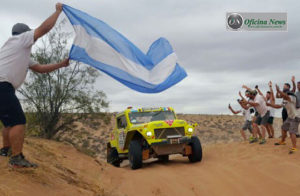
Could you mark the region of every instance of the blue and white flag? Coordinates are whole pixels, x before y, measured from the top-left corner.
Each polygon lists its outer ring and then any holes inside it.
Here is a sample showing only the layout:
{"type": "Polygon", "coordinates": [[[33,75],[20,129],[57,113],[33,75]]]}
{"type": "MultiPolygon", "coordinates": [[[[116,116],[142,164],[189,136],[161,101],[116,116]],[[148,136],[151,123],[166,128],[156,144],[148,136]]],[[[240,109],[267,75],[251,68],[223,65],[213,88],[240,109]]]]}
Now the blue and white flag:
{"type": "Polygon", "coordinates": [[[137,91],[145,93],[158,93],[174,85],[187,76],[185,70],[177,64],[177,57],[168,41],[163,38],[158,39],[150,46],[149,51],[145,54],[126,38],[118,32],[102,21],[83,12],[66,5],[63,5],[63,10],[72,24],[76,34],[69,56],[69,58],[92,66],[104,72],[128,87],[137,91]]]}

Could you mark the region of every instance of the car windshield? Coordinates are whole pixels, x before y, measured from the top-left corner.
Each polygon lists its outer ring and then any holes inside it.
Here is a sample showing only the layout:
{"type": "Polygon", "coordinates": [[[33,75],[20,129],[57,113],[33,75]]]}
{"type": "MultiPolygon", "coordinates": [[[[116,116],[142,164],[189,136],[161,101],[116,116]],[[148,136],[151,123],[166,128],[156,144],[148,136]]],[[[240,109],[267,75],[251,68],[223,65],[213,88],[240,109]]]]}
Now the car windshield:
{"type": "Polygon", "coordinates": [[[138,124],[147,123],[153,121],[157,121],[174,120],[175,118],[175,114],[171,111],[152,111],[150,112],[133,112],[129,114],[129,117],[132,124],[138,124]]]}

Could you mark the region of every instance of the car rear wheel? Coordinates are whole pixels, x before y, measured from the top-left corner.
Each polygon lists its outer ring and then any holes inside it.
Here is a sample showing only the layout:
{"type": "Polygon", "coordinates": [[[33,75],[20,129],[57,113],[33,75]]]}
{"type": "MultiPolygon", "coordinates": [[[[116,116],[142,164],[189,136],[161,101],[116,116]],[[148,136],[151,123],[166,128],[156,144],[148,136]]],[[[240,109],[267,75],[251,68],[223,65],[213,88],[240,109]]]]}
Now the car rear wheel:
{"type": "Polygon", "coordinates": [[[120,164],[121,162],[119,158],[118,153],[116,148],[108,148],[107,153],[107,163],[109,163],[115,166],[116,167],[120,167],[120,164]]]}
{"type": "Polygon", "coordinates": [[[192,155],[191,153],[188,157],[190,162],[200,162],[202,159],[202,147],[200,141],[197,136],[192,136],[190,145],[192,148],[192,155]]]}
{"type": "Polygon", "coordinates": [[[130,143],[129,147],[129,151],[128,156],[130,164],[132,169],[137,169],[142,167],[142,147],[139,141],[137,140],[132,140],[130,143]]]}

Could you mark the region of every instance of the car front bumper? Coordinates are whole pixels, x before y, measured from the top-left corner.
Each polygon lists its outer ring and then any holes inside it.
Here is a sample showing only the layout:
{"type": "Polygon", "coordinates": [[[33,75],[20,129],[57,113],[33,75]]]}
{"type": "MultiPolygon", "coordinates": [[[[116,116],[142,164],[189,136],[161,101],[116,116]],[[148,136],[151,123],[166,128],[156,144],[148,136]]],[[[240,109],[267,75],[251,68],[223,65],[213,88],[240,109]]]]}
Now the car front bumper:
{"type": "Polygon", "coordinates": [[[191,154],[191,146],[188,144],[191,142],[191,138],[189,137],[181,137],[183,138],[178,138],[178,142],[174,143],[173,141],[172,143],[172,139],[167,139],[165,140],[160,142],[156,142],[151,144],[151,147],[157,156],[163,155],[178,154],[188,155],[191,154]]]}

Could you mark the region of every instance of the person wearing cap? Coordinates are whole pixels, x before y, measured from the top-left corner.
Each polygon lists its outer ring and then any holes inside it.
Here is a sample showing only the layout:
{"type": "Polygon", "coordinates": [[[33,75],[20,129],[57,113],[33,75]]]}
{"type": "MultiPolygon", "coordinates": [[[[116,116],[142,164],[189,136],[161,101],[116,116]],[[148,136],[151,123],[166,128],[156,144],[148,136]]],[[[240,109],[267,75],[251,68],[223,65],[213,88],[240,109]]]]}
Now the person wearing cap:
{"type": "Polygon", "coordinates": [[[281,141],[280,141],[274,144],[277,145],[286,145],[285,140],[287,136],[287,132],[289,132],[292,144],[292,148],[290,148],[289,153],[289,154],[293,154],[297,151],[296,144],[297,143],[296,136],[297,131],[298,133],[298,129],[300,122],[300,113],[296,106],[297,99],[295,94],[291,92],[282,92],[277,84],[276,87],[277,92],[284,101],[281,105],[273,104],[267,104],[270,106],[276,108],[280,108],[285,107],[287,111],[288,115],[288,118],[283,122],[282,127],[282,134],[281,141]]]}
{"type": "MultiPolygon", "coordinates": [[[[295,82],[295,78],[293,75],[291,80],[293,84],[293,88],[294,89],[290,90],[291,87],[289,83],[285,83],[283,87],[283,90],[281,90],[285,93],[291,92],[295,93],[296,88],[295,84],[294,80],[295,82]]],[[[283,107],[282,110],[282,121],[284,122],[288,117],[287,111],[285,107],[283,107]]],[[[277,91],[276,96],[276,98],[282,98],[280,94],[277,91]]]]}
{"type": "MultiPolygon", "coordinates": [[[[274,138],[274,131],[273,124],[275,113],[275,109],[271,107],[268,106],[268,110],[270,113],[270,114],[267,125],[266,124],[267,131],[269,138],[274,138]]],[[[269,92],[268,90],[265,97],[263,94],[258,87],[257,85],[256,88],[256,89],[261,96],[263,96],[263,97],[267,103],[275,103],[275,97],[272,88],[272,83],[271,81],[268,83],[270,90],[269,92]]]]}
{"type": "Polygon", "coordinates": [[[270,113],[266,104],[266,102],[263,96],[259,95],[256,90],[253,90],[248,87],[244,85],[242,87],[250,91],[250,96],[249,94],[250,100],[246,103],[255,108],[259,115],[258,116],[256,120],[255,124],[260,125],[262,130],[262,137],[259,143],[260,144],[265,144],[266,142],[265,137],[267,128],[266,127],[269,117],[270,113]]]}
{"type": "Polygon", "coordinates": [[[8,156],[9,149],[11,149],[12,154],[9,160],[9,166],[16,168],[36,167],[37,165],[26,160],[22,152],[23,148],[26,119],[20,103],[15,94],[15,90],[21,86],[26,77],[28,69],[40,73],[47,73],[69,65],[69,60],[66,59],[59,63],[55,64],[42,65],[30,59],[32,45],[41,37],[50,31],[55,24],[62,10],[62,4],[58,3],[56,5],[56,11],[35,30],[30,29],[26,24],[20,23],[15,24],[12,29],[12,37],[9,38],[0,49],[0,119],[4,126],[2,131],[3,137],[3,147],[0,151],[0,156],[8,156]]]}
{"type": "MultiPolygon", "coordinates": [[[[296,100],[296,106],[297,110],[300,110],[300,81],[298,81],[297,84],[297,92],[295,92],[296,100]]],[[[293,89],[295,88],[296,89],[295,77],[294,76],[292,77],[293,89]]],[[[300,137],[299,128],[298,131],[296,134],[297,137],[299,138],[300,137]]]]}
{"type": "MultiPolygon", "coordinates": [[[[254,116],[252,118],[252,122],[251,120],[252,126],[252,135],[249,139],[249,142],[252,143],[258,142],[258,135],[260,139],[261,137],[262,139],[262,135],[260,129],[256,123],[256,121],[259,115],[258,114],[258,113],[255,108],[252,107],[253,110],[254,108],[254,116]]],[[[245,96],[249,99],[247,100],[242,96],[241,92],[239,92],[239,96],[241,97],[245,104],[246,102],[247,104],[247,101],[251,100],[251,91],[247,90],[245,92],[245,96]]]]}
{"type": "Polygon", "coordinates": [[[297,99],[297,103],[296,106],[299,110],[300,106],[300,81],[297,82],[297,86],[295,82],[295,78],[293,75],[292,80],[293,88],[294,91],[291,91],[295,93],[297,99]],[[297,87],[297,91],[295,90],[294,89],[296,89],[297,87]]]}

